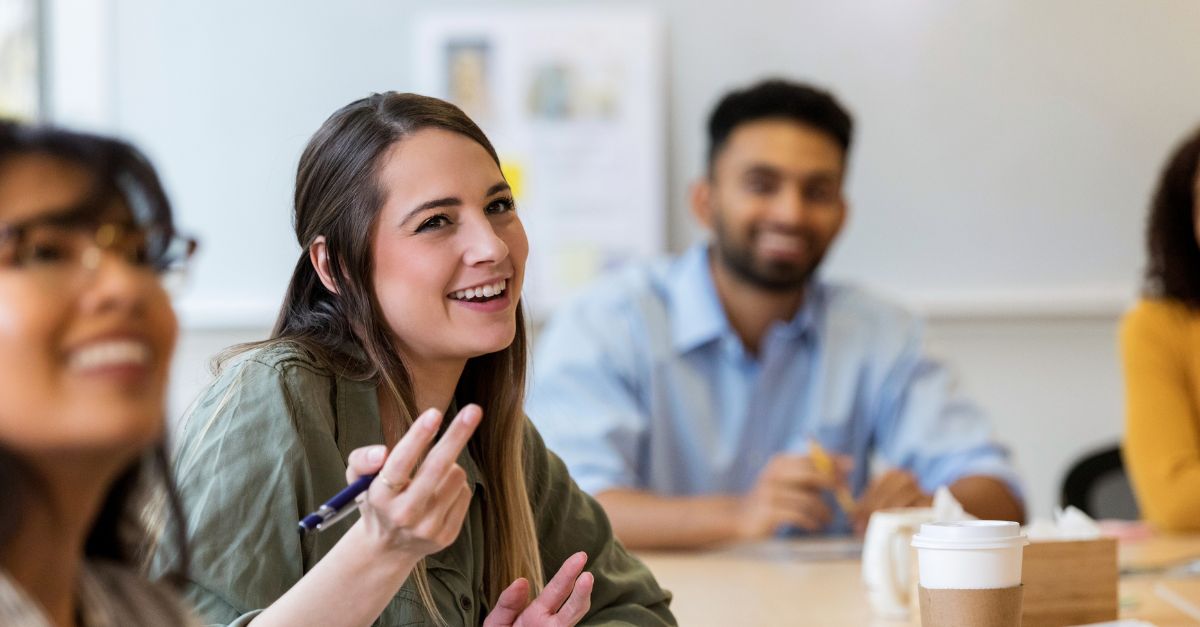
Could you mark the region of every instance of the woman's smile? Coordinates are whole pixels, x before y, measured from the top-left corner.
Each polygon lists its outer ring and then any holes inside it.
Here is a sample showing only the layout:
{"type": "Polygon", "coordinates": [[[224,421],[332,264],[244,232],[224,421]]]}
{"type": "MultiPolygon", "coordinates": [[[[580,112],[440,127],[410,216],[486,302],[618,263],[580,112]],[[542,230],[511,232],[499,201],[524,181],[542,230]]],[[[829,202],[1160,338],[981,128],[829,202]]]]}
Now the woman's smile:
{"type": "Polygon", "coordinates": [[[495,280],[491,280],[462,289],[451,292],[447,297],[457,305],[476,312],[491,313],[506,311],[513,300],[509,296],[507,277],[495,280]]]}

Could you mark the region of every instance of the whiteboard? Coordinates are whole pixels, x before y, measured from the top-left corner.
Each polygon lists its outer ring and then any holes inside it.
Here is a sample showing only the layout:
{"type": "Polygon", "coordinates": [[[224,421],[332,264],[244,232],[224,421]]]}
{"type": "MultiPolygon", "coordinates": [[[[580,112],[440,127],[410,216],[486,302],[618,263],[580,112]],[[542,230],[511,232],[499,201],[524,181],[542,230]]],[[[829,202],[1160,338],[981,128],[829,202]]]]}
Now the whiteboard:
{"type": "MultiPolygon", "coordinates": [[[[927,308],[983,313],[1006,309],[1084,310],[1114,308],[1134,295],[1141,266],[1144,214],[1157,171],[1173,143],[1200,122],[1200,3],[1184,0],[1129,2],[1121,0],[869,0],[835,3],[818,0],[766,0],[749,4],[710,0],[662,0],[640,4],[660,12],[666,32],[666,214],[670,249],[679,250],[701,235],[686,212],[687,185],[702,171],[704,118],[722,92],[770,74],[804,78],[830,88],[852,109],[858,124],[848,186],[852,217],[826,268],[829,275],[862,282],[927,308]]],[[[290,228],[290,197],[296,159],[309,136],[334,109],[371,91],[416,89],[411,42],[420,15],[447,6],[550,6],[526,2],[461,3],[402,1],[376,2],[95,0],[84,13],[73,0],[51,0],[50,109],[56,120],[116,132],[143,146],[161,170],[184,225],[200,236],[204,246],[181,310],[186,326],[267,326],[273,318],[298,253],[290,228]]]]}
{"type": "Polygon", "coordinates": [[[572,7],[515,9],[506,8],[442,11],[419,20],[415,33],[414,68],[418,91],[458,104],[478,123],[496,147],[529,238],[530,250],[522,299],[537,320],[605,274],[664,253],[666,242],[664,119],[661,26],[653,10],[572,7]]]}

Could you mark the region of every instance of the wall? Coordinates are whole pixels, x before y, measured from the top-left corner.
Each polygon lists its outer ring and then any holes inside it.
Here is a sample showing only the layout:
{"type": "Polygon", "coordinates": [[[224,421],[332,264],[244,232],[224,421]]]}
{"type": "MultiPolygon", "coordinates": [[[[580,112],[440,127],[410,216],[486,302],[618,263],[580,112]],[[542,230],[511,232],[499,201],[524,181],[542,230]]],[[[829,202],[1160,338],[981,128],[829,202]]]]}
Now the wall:
{"type": "MultiPolygon", "coordinates": [[[[735,5],[714,0],[656,0],[667,27],[668,181],[669,248],[678,251],[698,236],[684,205],[688,183],[701,169],[703,119],[720,92],[769,73],[806,78],[830,87],[848,103],[860,121],[848,188],[855,213],[829,264],[831,273],[885,289],[932,315],[932,347],[957,365],[968,388],[994,413],[999,432],[1012,442],[1032,483],[1035,512],[1047,512],[1068,459],[1120,432],[1121,394],[1112,339],[1118,314],[1135,295],[1144,207],[1155,173],[1171,144],[1200,117],[1200,45],[1195,36],[1200,3],[1178,0],[1132,3],[1115,0],[1024,1],[868,0],[853,3],[777,0],[735,5]]],[[[203,382],[207,358],[227,344],[264,335],[297,255],[287,215],[294,163],[307,137],[334,108],[374,90],[412,87],[410,32],[415,17],[438,6],[536,6],[534,2],[284,1],[49,0],[51,21],[51,110],[54,120],[120,133],[143,145],[160,167],[183,220],[205,240],[192,293],[182,303],[185,324],[172,390],[172,415],[177,415],[203,382]]]]}

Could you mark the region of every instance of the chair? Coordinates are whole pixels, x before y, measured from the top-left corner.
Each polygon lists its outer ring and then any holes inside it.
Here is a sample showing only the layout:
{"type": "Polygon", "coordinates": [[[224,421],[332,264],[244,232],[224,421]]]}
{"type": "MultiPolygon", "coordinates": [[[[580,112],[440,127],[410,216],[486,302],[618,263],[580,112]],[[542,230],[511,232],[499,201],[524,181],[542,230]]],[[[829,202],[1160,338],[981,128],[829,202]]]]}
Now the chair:
{"type": "Polygon", "coordinates": [[[1068,472],[1062,484],[1061,504],[1065,507],[1069,505],[1075,506],[1095,519],[1103,518],[1129,520],[1138,520],[1140,516],[1132,488],[1125,472],[1119,446],[1112,446],[1088,454],[1074,463],[1068,472]]]}

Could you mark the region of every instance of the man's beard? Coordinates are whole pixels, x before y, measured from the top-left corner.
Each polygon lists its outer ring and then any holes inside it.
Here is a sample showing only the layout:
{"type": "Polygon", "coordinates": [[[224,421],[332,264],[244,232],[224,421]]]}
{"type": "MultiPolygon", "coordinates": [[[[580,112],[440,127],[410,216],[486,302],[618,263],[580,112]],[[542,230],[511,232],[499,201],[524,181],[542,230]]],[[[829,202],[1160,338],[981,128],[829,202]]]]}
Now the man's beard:
{"type": "MultiPolygon", "coordinates": [[[[805,287],[823,258],[823,254],[819,252],[809,263],[793,263],[787,262],[759,263],[755,260],[751,243],[740,244],[725,227],[721,219],[717,217],[713,222],[716,251],[721,263],[740,279],[749,284],[766,291],[777,292],[786,292],[800,290],[805,287]]],[[[813,238],[809,237],[808,240],[811,244],[813,238]]],[[[753,240],[753,235],[748,239],[753,240]]]]}

